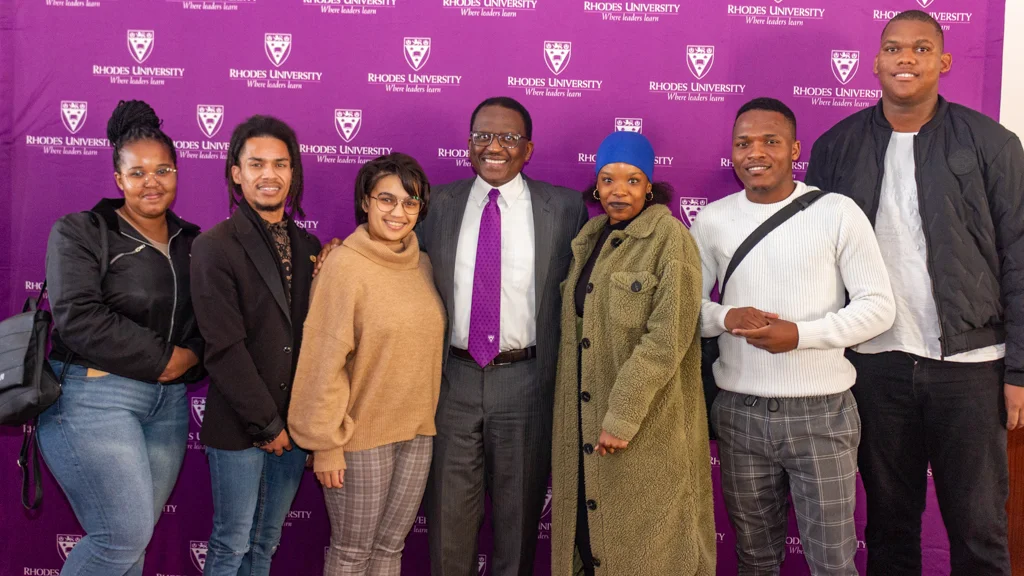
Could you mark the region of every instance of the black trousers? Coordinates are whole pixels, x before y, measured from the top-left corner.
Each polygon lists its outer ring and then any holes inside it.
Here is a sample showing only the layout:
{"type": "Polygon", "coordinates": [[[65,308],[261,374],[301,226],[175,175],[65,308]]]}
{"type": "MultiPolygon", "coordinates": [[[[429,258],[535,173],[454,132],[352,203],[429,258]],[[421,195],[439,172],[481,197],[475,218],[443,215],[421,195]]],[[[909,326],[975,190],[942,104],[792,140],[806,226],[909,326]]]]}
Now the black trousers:
{"type": "Polygon", "coordinates": [[[861,355],[851,351],[846,354],[857,369],[857,381],[853,389],[863,422],[858,462],[867,497],[866,538],[869,576],[909,576],[922,574],[921,545],[921,522],[925,506],[928,465],[930,461],[941,513],[950,541],[951,576],[1011,576],[1007,534],[1008,465],[1005,399],[1003,393],[1003,361],[972,364],[936,361],[900,352],[861,355]]]}

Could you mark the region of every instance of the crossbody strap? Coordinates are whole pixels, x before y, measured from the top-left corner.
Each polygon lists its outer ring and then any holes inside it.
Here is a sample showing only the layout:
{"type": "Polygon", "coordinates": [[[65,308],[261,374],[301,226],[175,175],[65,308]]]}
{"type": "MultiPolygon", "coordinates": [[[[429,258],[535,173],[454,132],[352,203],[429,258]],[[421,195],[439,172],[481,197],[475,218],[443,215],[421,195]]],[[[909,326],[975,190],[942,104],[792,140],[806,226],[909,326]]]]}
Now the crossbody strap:
{"type": "Polygon", "coordinates": [[[794,199],[794,200],[789,204],[771,216],[746,237],[737,249],[731,259],[719,288],[719,302],[724,296],[725,288],[734,271],[740,263],[754,247],[772,231],[786,221],[815,202],[827,193],[820,190],[812,190],[794,199]]]}

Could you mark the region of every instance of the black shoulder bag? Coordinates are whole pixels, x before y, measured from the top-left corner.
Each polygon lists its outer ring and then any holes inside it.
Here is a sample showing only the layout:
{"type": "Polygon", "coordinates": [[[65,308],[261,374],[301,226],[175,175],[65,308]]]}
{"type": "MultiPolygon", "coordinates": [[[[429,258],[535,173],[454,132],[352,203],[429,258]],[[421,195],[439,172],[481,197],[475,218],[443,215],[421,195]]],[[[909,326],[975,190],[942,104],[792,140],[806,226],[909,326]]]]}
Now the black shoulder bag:
{"type": "MultiPolygon", "coordinates": [[[[772,231],[799,212],[805,209],[827,193],[820,190],[812,190],[796,198],[788,205],[771,216],[746,237],[737,249],[730,261],[719,288],[719,302],[723,301],[726,286],[731,276],[740,263],[754,247],[772,231]]],[[[710,439],[717,439],[711,424],[711,408],[718,391],[712,368],[720,355],[718,337],[701,339],[702,357],[701,373],[708,420],[710,439]]]]}
{"type": "MultiPolygon", "coordinates": [[[[23,443],[17,463],[22,470],[22,504],[27,509],[34,509],[41,501],[42,485],[38,449],[33,442],[36,417],[56,402],[60,395],[62,383],[73,358],[67,360],[59,377],[54,373],[46,357],[52,320],[51,311],[40,308],[46,292],[45,279],[38,297],[27,299],[22,312],[0,322],[0,426],[22,426],[24,433],[23,443]],[[30,477],[29,466],[35,478],[35,496],[29,497],[30,477]]],[[[90,213],[99,230],[101,243],[100,278],[104,278],[108,267],[109,242],[106,223],[101,216],[90,213]]]]}

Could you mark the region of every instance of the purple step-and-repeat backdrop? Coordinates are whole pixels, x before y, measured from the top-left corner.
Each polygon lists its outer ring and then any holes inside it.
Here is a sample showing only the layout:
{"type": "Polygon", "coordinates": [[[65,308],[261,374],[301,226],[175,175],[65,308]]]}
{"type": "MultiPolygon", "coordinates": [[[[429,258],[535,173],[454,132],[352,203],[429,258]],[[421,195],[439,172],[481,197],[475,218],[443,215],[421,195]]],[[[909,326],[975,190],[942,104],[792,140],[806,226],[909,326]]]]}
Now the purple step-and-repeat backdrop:
{"type": "MultiPolygon", "coordinates": [[[[223,165],[232,127],[254,112],[278,115],[297,128],[306,169],[305,228],[325,240],[346,235],[353,229],[352,182],[360,164],[380,154],[401,150],[418,158],[435,184],[471,176],[466,147],[471,109],[486,96],[509,95],[521,100],[533,114],[536,151],[526,171],[533,177],[580,189],[591,182],[596,145],[612,129],[641,131],[653,141],[658,156],[655,178],[675,185],[674,212],[688,224],[706,203],[739,189],[730,165],[730,129],[735,110],[748,99],[764,95],[782,98],[797,112],[805,153],[795,167],[802,177],[812,141],[832,124],[881,97],[871,66],[884,22],[899,11],[915,8],[930,11],[942,25],[955,67],[943,82],[946,97],[995,116],[999,107],[1004,0],[669,0],[661,2],[541,0],[0,0],[0,190],[7,192],[0,220],[0,313],[11,314],[41,287],[47,230],[61,214],[90,208],[100,196],[116,196],[105,124],[118,99],[140,98],[152,103],[178,147],[180,176],[176,212],[207,228],[229,215],[223,165]]],[[[27,514],[18,503],[19,470],[14,464],[21,430],[0,431],[0,575],[55,576],[82,532],[57,484],[46,474],[43,509],[27,514]]],[[[160,520],[146,559],[145,576],[200,575],[211,528],[211,500],[207,465],[197,436],[205,405],[205,385],[190,389],[190,439],[184,469],[160,520]]],[[[273,574],[310,576],[321,573],[329,529],[321,493],[309,473],[289,515],[273,574]]],[[[926,574],[948,573],[948,545],[931,489],[923,539],[926,574]]],[[[717,455],[711,446],[716,485],[719,574],[735,573],[734,538],[721,501],[717,455]]],[[[428,574],[425,517],[419,516],[409,537],[403,564],[406,574],[428,574]]],[[[808,574],[792,517],[784,575],[808,574]]],[[[541,524],[537,574],[549,573],[550,501],[541,524]]],[[[479,552],[479,574],[489,574],[490,532],[484,531],[479,552]]],[[[857,517],[863,539],[864,505],[860,498],[857,517]]],[[[867,552],[861,540],[857,564],[863,568],[867,552]]]]}

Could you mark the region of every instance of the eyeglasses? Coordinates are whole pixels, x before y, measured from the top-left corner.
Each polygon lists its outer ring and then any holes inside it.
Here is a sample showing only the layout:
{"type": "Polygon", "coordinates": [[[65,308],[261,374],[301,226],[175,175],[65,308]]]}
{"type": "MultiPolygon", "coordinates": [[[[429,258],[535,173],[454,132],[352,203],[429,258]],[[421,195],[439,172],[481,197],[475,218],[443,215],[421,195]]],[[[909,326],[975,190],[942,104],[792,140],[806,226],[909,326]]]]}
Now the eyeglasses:
{"type": "Polygon", "coordinates": [[[122,173],[122,176],[126,178],[131,184],[142,184],[147,180],[149,176],[153,176],[155,180],[162,182],[168,181],[176,176],[177,169],[168,167],[162,167],[153,172],[146,172],[140,169],[135,169],[122,173]]]}
{"type": "Polygon", "coordinates": [[[376,196],[369,196],[376,201],[377,208],[384,213],[391,213],[397,205],[401,204],[406,214],[413,215],[418,214],[421,210],[423,206],[423,202],[418,196],[409,196],[400,201],[393,194],[384,193],[380,193],[376,196]]]}
{"type": "Polygon", "coordinates": [[[514,133],[507,133],[501,134],[485,132],[471,132],[471,139],[474,145],[481,146],[489,146],[493,138],[497,137],[499,145],[503,148],[509,149],[517,147],[524,136],[514,133]]]}

